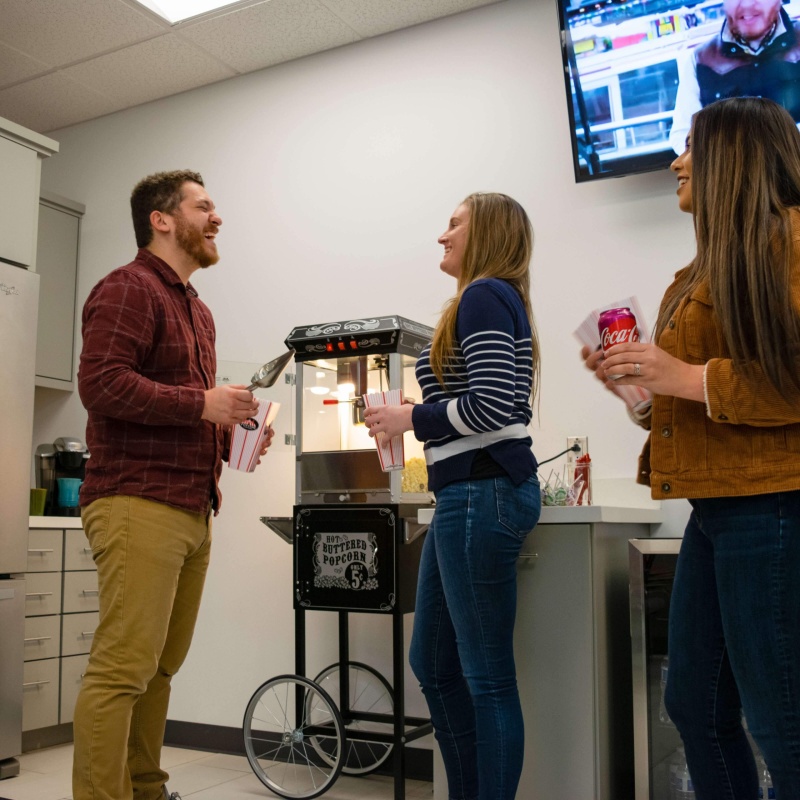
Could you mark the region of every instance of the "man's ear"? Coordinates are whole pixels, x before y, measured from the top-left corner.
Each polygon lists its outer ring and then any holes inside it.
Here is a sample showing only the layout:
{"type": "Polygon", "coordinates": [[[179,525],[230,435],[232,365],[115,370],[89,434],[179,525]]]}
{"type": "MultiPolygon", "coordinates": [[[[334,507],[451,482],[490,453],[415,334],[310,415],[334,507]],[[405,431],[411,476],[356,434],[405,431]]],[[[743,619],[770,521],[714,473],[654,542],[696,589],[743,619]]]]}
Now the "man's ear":
{"type": "Polygon", "coordinates": [[[151,212],[149,219],[152,227],[154,231],[159,231],[163,233],[168,233],[172,228],[172,221],[169,215],[159,210],[155,210],[151,212]]]}

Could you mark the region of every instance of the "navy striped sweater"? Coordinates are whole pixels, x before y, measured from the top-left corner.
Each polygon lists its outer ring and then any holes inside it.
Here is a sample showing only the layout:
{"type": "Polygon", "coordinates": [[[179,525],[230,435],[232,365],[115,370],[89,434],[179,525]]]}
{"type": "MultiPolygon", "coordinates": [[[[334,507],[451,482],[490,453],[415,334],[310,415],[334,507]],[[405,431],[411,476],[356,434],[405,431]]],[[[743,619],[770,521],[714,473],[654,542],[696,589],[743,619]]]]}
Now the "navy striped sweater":
{"type": "Polygon", "coordinates": [[[445,372],[446,392],[439,384],[430,366],[429,346],[424,349],[416,364],[416,377],[422,391],[423,403],[415,406],[412,413],[414,434],[425,446],[429,489],[436,491],[452,481],[469,479],[474,458],[480,449],[485,449],[517,486],[536,472],[537,464],[531,449],[532,441],[527,428],[531,420],[532,353],[531,330],[522,301],[514,288],[502,279],[487,278],[474,281],[463,293],[458,308],[455,352],[445,372]]]}

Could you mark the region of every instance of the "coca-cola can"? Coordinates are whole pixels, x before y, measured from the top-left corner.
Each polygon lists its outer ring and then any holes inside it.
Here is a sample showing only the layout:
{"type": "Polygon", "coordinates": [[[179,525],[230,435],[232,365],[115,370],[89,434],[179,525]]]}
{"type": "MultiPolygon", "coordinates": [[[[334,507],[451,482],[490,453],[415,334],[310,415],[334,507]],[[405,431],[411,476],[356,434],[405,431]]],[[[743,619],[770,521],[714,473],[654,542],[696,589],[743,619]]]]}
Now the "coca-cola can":
{"type": "MultiPolygon", "coordinates": [[[[639,340],[639,333],[635,316],[628,307],[610,309],[602,312],[599,317],[598,325],[602,349],[604,353],[615,345],[628,342],[634,342],[639,340]]],[[[622,374],[607,376],[614,380],[621,378],[622,374]]]]}

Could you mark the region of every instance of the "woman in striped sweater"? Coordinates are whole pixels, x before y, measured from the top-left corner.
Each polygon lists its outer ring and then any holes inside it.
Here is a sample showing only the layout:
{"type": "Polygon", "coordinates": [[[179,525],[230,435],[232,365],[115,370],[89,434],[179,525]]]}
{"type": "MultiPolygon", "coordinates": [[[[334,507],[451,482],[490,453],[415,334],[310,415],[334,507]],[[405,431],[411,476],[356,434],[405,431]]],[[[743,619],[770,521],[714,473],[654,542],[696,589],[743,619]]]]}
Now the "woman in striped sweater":
{"type": "Polygon", "coordinates": [[[523,541],[540,517],[540,493],[528,427],[532,415],[531,402],[539,372],[539,348],[531,311],[529,273],[533,234],[525,209],[507,195],[480,192],[467,197],[454,213],[438,242],[445,247],[440,269],[457,280],[457,292],[444,309],[430,346],[421,353],[416,369],[424,403],[364,410],[371,436],[392,436],[411,430],[424,443],[430,488],[438,501],[422,552],[410,661],[425,696],[445,764],[451,800],[511,800],[515,795],[523,761],[523,724],[513,654],[513,632],[516,608],[516,561],[523,541]]]}

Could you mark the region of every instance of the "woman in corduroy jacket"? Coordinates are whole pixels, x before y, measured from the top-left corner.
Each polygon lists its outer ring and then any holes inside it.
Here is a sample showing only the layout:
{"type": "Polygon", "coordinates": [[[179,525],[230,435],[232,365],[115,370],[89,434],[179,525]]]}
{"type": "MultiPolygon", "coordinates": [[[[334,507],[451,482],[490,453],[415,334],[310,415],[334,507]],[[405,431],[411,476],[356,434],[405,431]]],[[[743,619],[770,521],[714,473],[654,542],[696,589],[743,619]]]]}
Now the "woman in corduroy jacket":
{"type": "Polygon", "coordinates": [[[773,102],[757,98],[736,98],[711,104],[696,114],[685,152],[674,161],[679,208],[693,214],[698,251],[690,265],[678,272],[662,300],[653,344],[634,343],[617,346],[606,354],[583,352],[586,365],[613,391],[608,375],[622,373],[619,383],[642,385],[653,392],[652,408],[636,420],[651,432],[640,460],[639,480],[650,484],[654,498],[688,498],[692,507],[677,564],[669,621],[669,669],[665,703],[683,741],[697,800],[748,800],[758,797],[758,772],[744,729],[742,717],[766,760],[778,800],[800,799],[800,134],[788,112],[773,102]]]}

